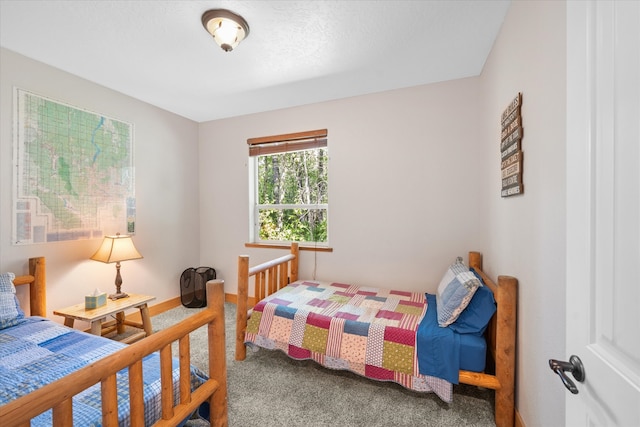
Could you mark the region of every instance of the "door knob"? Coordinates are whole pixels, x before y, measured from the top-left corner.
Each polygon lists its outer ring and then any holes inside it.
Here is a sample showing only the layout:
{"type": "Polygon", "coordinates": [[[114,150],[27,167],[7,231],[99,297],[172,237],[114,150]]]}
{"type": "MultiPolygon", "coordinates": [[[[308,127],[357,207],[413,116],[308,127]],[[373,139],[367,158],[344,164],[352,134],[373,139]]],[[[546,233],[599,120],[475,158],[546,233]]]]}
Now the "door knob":
{"type": "Polygon", "coordinates": [[[566,372],[570,372],[576,381],[583,382],[585,378],[585,373],[583,365],[579,357],[575,355],[571,355],[569,362],[552,359],[549,360],[549,367],[557,374],[558,374],[566,388],[573,394],[578,394],[578,390],[574,382],[567,376],[566,372]]]}

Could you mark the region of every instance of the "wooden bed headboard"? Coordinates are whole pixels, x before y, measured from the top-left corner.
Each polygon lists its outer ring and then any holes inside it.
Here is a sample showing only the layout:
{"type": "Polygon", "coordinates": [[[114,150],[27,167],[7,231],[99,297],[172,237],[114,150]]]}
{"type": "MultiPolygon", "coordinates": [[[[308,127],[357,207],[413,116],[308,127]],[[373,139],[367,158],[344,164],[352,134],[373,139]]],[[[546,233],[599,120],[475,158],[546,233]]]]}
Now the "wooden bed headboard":
{"type": "Polygon", "coordinates": [[[29,285],[30,315],[37,316],[46,317],[46,262],[44,257],[35,257],[29,259],[29,274],[27,275],[16,276],[14,280],[14,286],[29,285]]]}
{"type": "Polygon", "coordinates": [[[491,280],[483,271],[482,256],[479,252],[469,251],[469,264],[482,278],[484,283],[493,292],[496,303],[496,312],[492,318],[485,333],[488,347],[494,363],[495,376],[465,371],[460,371],[460,382],[485,387],[496,390],[495,399],[495,417],[497,426],[510,426],[514,424],[515,408],[515,360],[516,356],[517,304],[517,290],[518,280],[510,276],[498,276],[497,283],[491,280]]]}

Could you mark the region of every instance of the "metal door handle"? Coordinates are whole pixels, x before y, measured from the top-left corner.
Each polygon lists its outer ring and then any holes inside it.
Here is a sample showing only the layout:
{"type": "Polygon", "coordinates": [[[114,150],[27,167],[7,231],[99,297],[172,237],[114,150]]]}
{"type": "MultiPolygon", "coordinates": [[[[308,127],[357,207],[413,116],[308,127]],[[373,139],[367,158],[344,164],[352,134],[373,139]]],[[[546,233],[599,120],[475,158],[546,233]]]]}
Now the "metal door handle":
{"type": "Polygon", "coordinates": [[[585,373],[583,365],[579,357],[573,354],[570,358],[569,362],[552,359],[549,360],[549,366],[555,373],[559,375],[566,388],[573,394],[578,394],[578,390],[574,382],[569,378],[565,372],[571,372],[572,376],[579,382],[583,382],[585,378],[585,373]]]}

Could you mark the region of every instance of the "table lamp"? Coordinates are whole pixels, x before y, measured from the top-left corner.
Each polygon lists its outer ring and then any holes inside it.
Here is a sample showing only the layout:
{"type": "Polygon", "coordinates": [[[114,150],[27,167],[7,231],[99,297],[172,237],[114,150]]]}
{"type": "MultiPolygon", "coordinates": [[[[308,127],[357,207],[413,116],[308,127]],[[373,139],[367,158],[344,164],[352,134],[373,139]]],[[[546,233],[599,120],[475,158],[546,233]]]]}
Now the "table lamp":
{"type": "Polygon", "coordinates": [[[109,299],[116,300],[122,298],[128,297],[128,294],[121,292],[122,278],[120,272],[120,262],[130,260],[139,259],[143,258],[141,254],[136,249],[130,236],[118,233],[114,236],[105,236],[100,247],[90,258],[90,259],[106,263],[116,263],[116,276],[115,281],[116,289],[116,293],[109,295],[109,299]]]}

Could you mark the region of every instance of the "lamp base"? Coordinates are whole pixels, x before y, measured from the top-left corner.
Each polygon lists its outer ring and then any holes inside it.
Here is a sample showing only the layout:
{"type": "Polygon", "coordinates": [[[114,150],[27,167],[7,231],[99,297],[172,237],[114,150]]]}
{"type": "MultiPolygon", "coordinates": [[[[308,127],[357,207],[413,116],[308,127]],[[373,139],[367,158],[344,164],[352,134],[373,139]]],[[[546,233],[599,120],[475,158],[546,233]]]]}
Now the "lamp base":
{"type": "Polygon", "coordinates": [[[123,292],[119,292],[119,293],[110,294],[109,297],[109,299],[114,300],[116,300],[129,297],[129,295],[123,292]]]}

